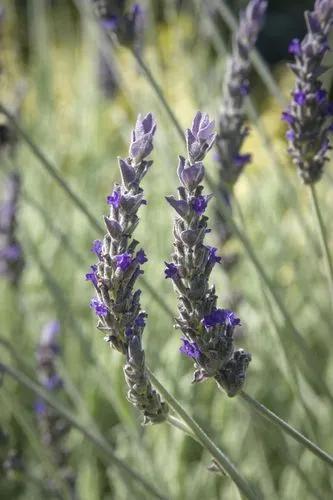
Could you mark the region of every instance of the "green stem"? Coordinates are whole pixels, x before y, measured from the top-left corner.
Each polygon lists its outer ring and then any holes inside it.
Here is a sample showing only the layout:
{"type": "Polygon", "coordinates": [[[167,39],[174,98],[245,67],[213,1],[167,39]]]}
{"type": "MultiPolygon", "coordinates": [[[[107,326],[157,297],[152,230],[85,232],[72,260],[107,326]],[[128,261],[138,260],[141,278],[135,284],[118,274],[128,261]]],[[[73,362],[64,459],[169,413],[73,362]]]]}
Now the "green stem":
{"type": "MultiPolygon", "coordinates": [[[[235,235],[236,235],[241,242],[248,256],[252,262],[257,272],[270,293],[274,301],[286,323],[292,334],[294,341],[302,353],[306,363],[306,365],[312,375],[311,377],[313,385],[320,394],[323,388],[327,396],[333,404],[333,396],[329,387],[323,380],[319,378],[315,365],[316,358],[315,354],[309,348],[301,334],[296,328],[288,311],[284,303],[275,289],[274,285],[262,265],[245,233],[240,230],[233,219],[229,208],[221,201],[217,208],[219,214],[225,219],[235,235]]],[[[214,191],[215,187],[210,178],[206,176],[209,187],[214,191]]]]}
{"type": "Polygon", "coordinates": [[[248,483],[240,474],[235,466],[224,453],[220,450],[199,425],[186,411],[183,407],[167,390],[156,378],[151,371],[147,368],[152,384],[153,384],[173,410],[177,413],[191,430],[203,447],[207,449],[220,466],[225,470],[238,487],[245,497],[251,500],[258,500],[258,496],[252,489],[248,483]]]}
{"type": "Polygon", "coordinates": [[[333,467],[333,457],[328,454],[307,438],[270,410],[249,395],[244,391],[239,392],[239,396],[251,406],[256,412],[288,434],[304,446],[310,451],[323,461],[333,467]]]}
{"type": "Polygon", "coordinates": [[[153,498],[157,498],[160,500],[167,500],[167,497],[158,492],[155,487],[148,482],[138,473],[116,456],[116,455],[103,436],[89,430],[84,427],[63,405],[48,393],[45,389],[18,370],[5,364],[0,361],[0,371],[8,375],[34,393],[42,398],[61,415],[86,438],[94,444],[99,449],[118,467],[124,471],[140,484],[151,494],[153,498]]]}
{"type": "Polygon", "coordinates": [[[317,196],[315,185],[311,184],[310,183],[309,187],[311,199],[317,223],[318,231],[319,235],[326,268],[326,274],[327,278],[331,302],[333,307],[333,266],[331,256],[329,250],[327,238],[324,223],[320,209],[317,196]]]}
{"type": "Polygon", "coordinates": [[[167,100],[164,95],[163,90],[157,82],[150,70],[139,53],[135,49],[131,49],[132,54],[142,70],[144,72],[145,76],[155,92],[158,98],[161,102],[165,110],[173,124],[183,142],[185,139],[183,130],[178,120],[172,110],[167,100]]]}

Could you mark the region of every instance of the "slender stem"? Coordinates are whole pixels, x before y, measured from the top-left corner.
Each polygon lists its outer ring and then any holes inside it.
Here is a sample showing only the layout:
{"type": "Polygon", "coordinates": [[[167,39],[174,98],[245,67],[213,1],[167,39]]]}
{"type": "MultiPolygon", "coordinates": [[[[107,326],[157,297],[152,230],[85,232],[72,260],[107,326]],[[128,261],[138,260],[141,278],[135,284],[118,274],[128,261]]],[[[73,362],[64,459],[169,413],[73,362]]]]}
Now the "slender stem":
{"type": "Polygon", "coordinates": [[[281,418],[274,413],[262,404],[253,398],[244,391],[240,391],[239,396],[245,401],[259,414],[288,434],[304,446],[319,458],[326,463],[333,467],[333,457],[324,451],[298,431],[291,426],[281,418]]]}
{"type": "Polygon", "coordinates": [[[225,470],[238,487],[244,496],[250,500],[254,500],[259,498],[255,492],[252,489],[248,483],[240,474],[235,466],[224,453],[220,450],[199,425],[186,411],[183,407],[167,390],[156,378],[151,371],[147,368],[151,381],[156,388],[161,394],[173,410],[182,418],[185,423],[191,430],[203,447],[207,449],[220,466],[225,470]]]}
{"type": "MultiPolygon", "coordinates": [[[[272,281],[271,281],[255,252],[251,243],[243,231],[241,231],[233,219],[229,208],[221,201],[218,206],[217,209],[220,215],[224,217],[233,232],[238,238],[242,244],[247,254],[263,282],[269,291],[274,301],[292,334],[296,344],[302,353],[307,365],[309,375],[311,374],[312,383],[319,393],[324,389],[327,396],[333,404],[333,396],[331,391],[327,384],[318,375],[314,361],[316,361],[316,355],[309,348],[303,337],[296,328],[290,315],[284,303],[277,292],[272,281]]],[[[214,191],[215,187],[210,178],[206,176],[209,187],[214,191]]]]}
{"type": "Polygon", "coordinates": [[[196,436],[192,433],[191,429],[182,421],[172,415],[169,414],[167,417],[167,421],[174,427],[177,428],[195,440],[198,440],[196,436]]]}
{"type": "Polygon", "coordinates": [[[152,485],[138,473],[116,456],[113,450],[103,436],[85,428],[62,404],[53,397],[42,387],[20,371],[1,362],[0,363],[0,371],[8,375],[21,384],[42,398],[61,415],[86,438],[94,444],[99,449],[103,451],[106,455],[115,465],[123,470],[146,489],[153,497],[162,500],[167,500],[167,498],[156,490],[155,486],[152,485]]]}
{"type": "Polygon", "coordinates": [[[322,216],[319,205],[318,200],[316,189],[314,184],[310,184],[309,187],[311,199],[317,223],[318,231],[321,243],[322,248],[322,252],[324,257],[329,290],[331,301],[333,307],[333,266],[331,256],[329,250],[326,232],[322,216]]]}

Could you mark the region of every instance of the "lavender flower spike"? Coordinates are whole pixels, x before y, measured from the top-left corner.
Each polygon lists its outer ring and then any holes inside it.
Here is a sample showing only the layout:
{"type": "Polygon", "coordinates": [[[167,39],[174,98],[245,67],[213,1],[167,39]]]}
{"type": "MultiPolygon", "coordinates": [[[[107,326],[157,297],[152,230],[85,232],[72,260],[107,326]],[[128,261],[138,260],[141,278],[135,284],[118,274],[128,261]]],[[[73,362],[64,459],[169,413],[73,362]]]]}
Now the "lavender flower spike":
{"type": "Polygon", "coordinates": [[[6,277],[13,286],[17,286],[21,277],[24,265],[24,261],[22,248],[17,238],[16,232],[17,228],[17,215],[21,186],[21,178],[17,172],[12,172],[7,177],[4,191],[5,197],[4,201],[0,204],[0,275],[6,277]]]}
{"type": "Polygon", "coordinates": [[[333,126],[332,116],[333,112],[333,103],[329,103],[327,92],[322,88],[322,84],[319,78],[326,69],[322,63],[325,53],[329,50],[328,43],[328,35],[333,23],[333,2],[329,0],[316,0],[313,11],[306,13],[308,32],[302,41],[293,38],[289,46],[289,52],[295,56],[295,62],[289,66],[296,75],[295,86],[288,109],[283,112],[282,118],[289,126],[286,136],[288,141],[288,151],[295,165],[302,180],[306,184],[313,184],[321,178],[325,163],[328,159],[327,152],[331,149],[329,137],[333,126]]]}
{"type": "MultiPolygon", "coordinates": [[[[182,186],[178,188],[179,199],[182,203],[181,211],[173,197],[167,197],[167,201],[177,213],[174,223],[175,247],[171,263],[166,263],[165,277],[171,279],[177,292],[179,301],[179,316],[177,320],[177,326],[183,333],[183,344],[180,348],[180,352],[193,359],[196,367],[194,382],[198,382],[208,377],[213,377],[229,396],[233,396],[243,387],[247,367],[252,357],[242,349],[235,350],[233,337],[235,328],[241,323],[238,317],[230,310],[218,308],[214,285],[210,285],[209,280],[212,268],[222,260],[216,255],[216,249],[205,244],[204,239],[207,232],[207,224],[208,218],[203,214],[202,205],[202,201],[210,198],[202,194],[204,187],[200,184],[204,175],[204,163],[192,161],[192,152],[188,151],[189,159],[181,158],[178,169],[178,173],[182,186]],[[195,204],[196,199],[201,202],[195,204]]],[[[200,158],[203,159],[208,149],[201,149],[200,158]]],[[[201,113],[197,113],[194,123],[200,121],[201,113]]],[[[210,137],[214,130],[210,129],[209,133],[210,137]]],[[[187,130],[186,137],[190,136],[187,130]]]]}
{"type": "Polygon", "coordinates": [[[249,92],[249,74],[251,65],[250,54],[255,44],[264,21],[267,4],[267,0],[250,0],[245,11],[242,13],[239,24],[233,43],[232,54],[227,64],[226,74],[224,82],[222,104],[222,108],[219,119],[219,129],[216,143],[220,168],[220,176],[222,187],[232,185],[236,182],[245,165],[250,161],[250,156],[240,154],[244,139],[247,135],[248,130],[245,124],[244,101],[249,92]],[[240,161],[241,157],[245,161],[240,161]]]}
{"type": "MultiPolygon", "coordinates": [[[[75,486],[75,476],[71,468],[68,463],[68,452],[64,446],[64,440],[70,429],[68,423],[52,408],[42,399],[38,399],[35,404],[35,412],[36,412],[43,445],[49,448],[50,454],[62,477],[74,494],[75,486]]],[[[46,324],[42,331],[37,352],[38,372],[39,381],[47,391],[54,392],[60,392],[63,386],[63,381],[58,372],[56,363],[60,352],[60,347],[58,338],[60,327],[58,321],[53,320],[46,324]]],[[[51,487],[56,489],[58,487],[50,480],[51,487]]]]}
{"type": "Polygon", "coordinates": [[[105,339],[110,346],[127,356],[124,371],[126,381],[129,387],[128,398],[144,415],[144,423],[158,423],[165,420],[168,412],[167,404],[161,401],[159,394],[152,388],[145,365],[145,357],[142,345],[142,337],[145,326],[146,313],[141,310],[140,299],[141,290],[133,291],[137,278],[143,273],[141,266],[148,260],[143,249],[136,250],[138,242],[133,239],[132,235],[139,222],[138,211],[141,205],[146,203],[140,183],[153,162],[147,159],[153,148],[153,139],[157,126],[150,112],[144,117],[139,116],[132,134],[128,158],[118,160],[122,181],[121,185],[116,185],[107,199],[110,210],[109,216],[104,218],[107,230],[103,240],[98,247],[98,262],[85,277],[93,283],[97,296],[92,299],[90,304],[99,319],[97,327],[106,334],[105,339]]]}

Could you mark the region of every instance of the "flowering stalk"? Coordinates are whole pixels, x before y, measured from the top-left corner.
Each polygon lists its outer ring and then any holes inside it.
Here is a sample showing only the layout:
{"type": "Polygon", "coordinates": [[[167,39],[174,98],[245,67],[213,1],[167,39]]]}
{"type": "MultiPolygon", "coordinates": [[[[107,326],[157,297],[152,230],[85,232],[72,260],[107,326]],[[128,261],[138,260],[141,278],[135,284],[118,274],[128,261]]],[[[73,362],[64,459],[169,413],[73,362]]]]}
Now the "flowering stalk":
{"type": "Polygon", "coordinates": [[[15,288],[18,284],[21,277],[24,265],[24,261],[21,244],[19,242],[16,235],[17,221],[17,212],[21,186],[21,180],[18,172],[12,172],[7,176],[4,192],[5,198],[0,207],[0,275],[5,277],[15,288]]]}
{"type": "MultiPolygon", "coordinates": [[[[223,202],[230,207],[231,203],[231,192],[233,187],[244,168],[251,160],[251,155],[247,153],[241,153],[243,142],[248,133],[248,128],[245,123],[244,101],[250,90],[249,75],[251,65],[250,54],[255,45],[258,35],[263,23],[267,5],[267,0],[251,0],[240,18],[239,25],[234,38],[232,54],[227,64],[226,74],[224,82],[222,104],[222,108],[219,119],[219,129],[216,144],[219,167],[219,189],[223,202]]],[[[230,238],[230,229],[225,221],[218,215],[220,223],[219,232],[222,244],[230,238]]]]}
{"type": "Polygon", "coordinates": [[[113,2],[106,0],[91,0],[98,18],[100,18],[102,26],[107,34],[113,34],[119,42],[121,44],[133,48],[139,49],[142,45],[143,23],[144,20],[142,7],[136,2],[129,11],[126,11],[125,6],[125,2],[121,2],[117,5],[113,2]]]}
{"type": "Polygon", "coordinates": [[[327,153],[331,149],[329,136],[333,129],[333,103],[328,101],[328,95],[319,78],[327,69],[323,64],[323,58],[329,49],[328,38],[333,22],[333,2],[329,0],[316,0],[313,11],[305,14],[308,32],[302,41],[296,38],[292,40],[289,46],[289,51],[295,58],[295,62],[290,66],[296,77],[295,85],[292,95],[292,100],[288,107],[282,114],[282,118],[289,126],[286,136],[288,143],[288,151],[304,184],[309,185],[311,198],[318,227],[326,267],[331,299],[333,304],[333,266],[329,250],[323,222],[319,207],[314,184],[319,181],[323,173],[325,164],[329,159],[327,153]]]}
{"type": "Polygon", "coordinates": [[[166,403],[162,402],[159,395],[151,386],[145,365],[145,356],[142,346],[142,338],[147,314],[141,310],[140,300],[141,290],[133,291],[137,278],[143,273],[141,266],[148,260],[142,248],[136,252],[137,242],[131,237],[139,221],[137,213],[140,206],[146,204],[140,184],[153,162],[147,159],[153,148],[153,138],[156,128],[155,121],[150,113],[143,118],[139,115],[132,136],[127,159],[118,159],[123,184],[115,186],[111,195],[107,197],[107,202],[110,207],[110,216],[104,218],[107,231],[102,241],[94,240],[92,250],[98,258],[98,264],[91,266],[91,270],[85,277],[95,286],[96,297],[92,299],[90,305],[99,319],[97,327],[106,334],[105,339],[111,346],[126,356],[126,363],[124,368],[125,378],[129,387],[128,398],[144,415],[144,423],[159,423],[166,419],[168,411],[166,403]]]}
{"type": "MultiPolygon", "coordinates": [[[[35,408],[43,444],[48,448],[55,465],[60,472],[61,476],[68,486],[73,494],[75,489],[75,477],[72,470],[68,464],[68,452],[64,446],[64,439],[71,428],[59,413],[47,404],[42,398],[37,400],[35,408]]],[[[56,360],[60,353],[60,346],[57,338],[59,333],[59,323],[56,321],[51,321],[43,328],[37,352],[38,372],[39,380],[42,386],[49,392],[54,393],[60,392],[63,386],[63,381],[58,372],[56,364],[56,360]]],[[[55,486],[51,480],[50,485],[53,489],[55,486]]]]}
{"type": "Polygon", "coordinates": [[[210,231],[207,227],[208,218],[204,214],[212,195],[204,195],[201,183],[204,177],[205,171],[202,161],[215,141],[214,122],[210,121],[208,116],[198,112],[193,121],[191,129],[187,129],[185,134],[187,146],[188,158],[179,157],[178,174],[182,186],[178,188],[179,198],[167,197],[169,204],[178,212],[174,224],[175,248],[171,263],[166,263],[165,275],[172,280],[178,293],[180,314],[177,320],[177,326],[183,332],[181,352],[194,360],[196,368],[193,382],[199,382],[208,377],[214,377],[219,386],[223,387],[229,396],[234,396],[243,386],[248,365],[251,359],[250,354],[241,349],[234,350],[234,330],[241,322],[231,310],[218,308],[215,287],[209,285],[209,278],[214,265],[221,262],[221,257],[216,255],[217,249],[204,244],[205,234],[210,231]]]}

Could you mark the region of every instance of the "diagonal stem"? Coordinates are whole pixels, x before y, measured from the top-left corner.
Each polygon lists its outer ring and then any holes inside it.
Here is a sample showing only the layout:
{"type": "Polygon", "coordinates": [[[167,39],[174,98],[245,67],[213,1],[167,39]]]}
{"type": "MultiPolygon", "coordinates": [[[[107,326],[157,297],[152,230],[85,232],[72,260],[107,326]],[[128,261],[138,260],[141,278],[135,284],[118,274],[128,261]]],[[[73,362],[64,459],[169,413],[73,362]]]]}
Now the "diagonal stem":
{"type": "Polygon", "coordinates": [[[333,457],[327,453],[298,431],[295,429],[285,421],[259,402],[244,391],[239,392],[239,397],[245,401],[260,415],[271,423],[272,423],[288,434],[294,439],[304,446],[315,455],[323,461],[333,467],[333,457]]]}
{"type": "Polygon", "coordinates": [[[332,260],[329,249],[328,245],[327,236],[323,219],[320,209],[319,205],[318,200],[316,189],[314,184],[310,184],[309,187],[310,194],[317,225],[319,235],[326,268],[326,275],[327,277],[330,296],[332,307],[333,305],[333,267],[332,260]]]}
{"type": "Polygon", "coordinates": [[[42,387],[20,371],[1,362],[0,363],[0,372],[5,373],[18,382],[42,398],[61,415],[86,438],[94,444],[98,448],[103,451],[106,456],[118,467],[124,471],[145,488],[152,496],[152,498],[157,498],[160,500],[167,500],[167,498],[156,490],[155,486],[151,485],[147,480],[116,456],[113,450],[107,442],[104,437],[88,429],[78,421],[72,413],[53,397],[42,387]]]}
{"type": "Polygon", "coordinates": [[[190,429],[204,448],[206,448],[221,467],[226,471],[245,497],[251,500],[258,500],[258,496],[252,489],[248,483],[240,474],[235,466],[230,460],[215,444],[199,425],[186,411],[183,407],[167,390],[156,378],[151,371],[147,368],[148,373],[152,383],[170,406],[181,418],[190,429]]]}

